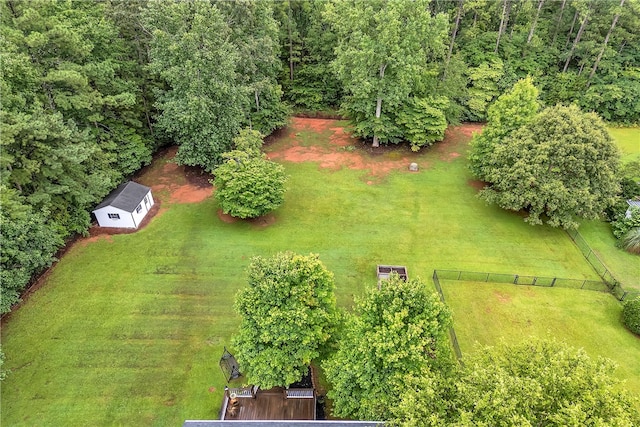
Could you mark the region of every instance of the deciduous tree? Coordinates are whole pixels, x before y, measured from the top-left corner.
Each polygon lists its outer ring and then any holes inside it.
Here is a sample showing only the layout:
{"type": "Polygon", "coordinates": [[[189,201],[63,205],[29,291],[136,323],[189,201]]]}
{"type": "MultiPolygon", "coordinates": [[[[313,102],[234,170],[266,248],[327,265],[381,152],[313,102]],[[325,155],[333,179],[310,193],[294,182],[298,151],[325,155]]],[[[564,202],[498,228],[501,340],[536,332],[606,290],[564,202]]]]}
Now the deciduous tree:
{"type": "Polygon", "coordinates": [[[519,128],[531,121],[539,110],[538,91],[533,84],[532,79],[528,77],[517,82],[510,91],[500,96],[488,111],[488,121],[481,134],[474,135],[471,144],[471,149],[469,156],[471,170],[478,179],[486,181],[488,172],[491,168],[491,154],[497,145],[501,144],[506,137],[519,128]]]}
{"type": "Polygon", "coordinates": [[[258,131],[245,129],[234,140],[237,149],[223,154],[225,161],[214,170],[215,176],[213,183],[216,189],[214,194],[224,213],[239,218],[255,218],[266,214],[278,208],[284,201],[286,177],[283,166],[269,160],[261,152],[262,137],[258,131]]]}
{"type": "Polygon", "coordinates": [[[458,426],[463,425],[486,426],[585,426],[589,425],[632,426],[640,422],[640,415],[634,398],[617,387],[618,381],[612,376],[615,366],[610,360],[590,358],[583,350],[574,349],[563,343],[534,339],[515,345],[501,344],[497,346],[479,348],[465,358],[464,368],[458,373],[455,380],[448,382],[419,378],[408,380],[401,403],[397,407],[397,424],[405,426],[458,426]]]}
{"type": "Polygon", "coordinates": [[[556,106],[545,109],[532,120],[505,138],[502,144],[496,145],[489,157],[489,169],[485,178],[492,185],[481,192],[481,196],[490,203],[496,203],[502,208],[517,211],[524,209],[529,212],[525,221],[535,224],[545,223],[566,228],[577,228],[579,218],[592,219],[598,218],[607,207],[615,203],[619,187],[617,172],[619,165],[619,152],[602,120],[594,113],[583,113],[575,106],[556,106]]]}
{"type": "Polygon", "coordinates": [[[416,81],[431,72],[433,79],[438,79],[434,72],[434,61],[444,59],[447,49],[447,28],[446,17],[443,13],[432,18],[427,0],[410,1],[364,0],[339,0],[327,4],[324,16],[338,36],[334,69],[347,94],[342,106],[354,123],[354,134],[367,138],[372,137],[374,146],[378,146],[379,142],[398,142],[405,136],[395,120],[394,112],[404,104],[414,90],[416,81]]]}
{"type": "Polygon", "coordinates": [[[167,89],[157,92],[157,106],[161,112],[156,125],[180,145],[176,158],[179,163],[190,165],[198,165],[210,172],[222,159],[221,154],[231,149],[232,139],[240,129],[245,116],[244,107],[246,100],[246,94],[237,74],[237,66],[240,56],[237,48],[230,40],[232,33],[222,14],[215,5],[205,1],[166,2],[162,1],[151,1],[144,13],[146,29],[152,33],[150,57],[150,68],[167,82],[167,89]]]}
{"type": "Polygon", "coordinates": [[[335,296],[333,274],[326,269],[317,255],[300,255],[289,252],[283,252],[269,258],[254,256],[248,269],[248,287],[240,291],[236,297],[235,308],[241,319],[239,334],[234,339],[236,354],[241,370],[246,376],[246,381],[266,389],[276,386],[287,386],[301,379],[307,372],[310,363],[320,355],[321,350],[330,340],[338,321],[335,296]]]}
{"type": "Polygon", "coordinates": [[[396,274],[390,280],[381,282],[380,289],[372,289],[361,299],[356,302],[355,313],[348,315],[338,349],[323,366],[332,388],[327,395],[333,400],[334,415],[359,419],[385,420],[390,418],[392,409],[398,402],[406,383],[406,377],[410,375],[428,375],[429,370],[439,363],[442,368],[448,359],[448,353],[442,345],[446,340],[446,332],[451,320],[449,310],[434,292],[417,278],[404,283],[396,274]]]}

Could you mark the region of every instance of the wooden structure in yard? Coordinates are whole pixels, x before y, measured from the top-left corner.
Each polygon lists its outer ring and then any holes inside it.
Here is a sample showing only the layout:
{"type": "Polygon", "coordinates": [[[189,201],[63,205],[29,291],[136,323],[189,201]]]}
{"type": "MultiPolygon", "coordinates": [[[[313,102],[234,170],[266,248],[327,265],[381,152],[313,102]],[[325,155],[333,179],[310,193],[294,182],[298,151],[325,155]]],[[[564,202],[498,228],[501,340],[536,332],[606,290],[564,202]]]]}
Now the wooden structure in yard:
{"type": "Polygon", "coordinates": [[[406,266],[381,265],[377,265],[377,269],[378,287],[380,290],[381,281],[389,279],[392,273],[396,273],[404,281],[408,281],[408,275],[406,266]]]}
{"type": "Polygon", "coordinates": [[[316,395],[314,389],[288,389],[277,387],[267,390],[260,390],[257,386],[241,388],[225,388],[224,400],[222,406],[220,419],[229,421],[238,420],[316,420],[316,395]]]}

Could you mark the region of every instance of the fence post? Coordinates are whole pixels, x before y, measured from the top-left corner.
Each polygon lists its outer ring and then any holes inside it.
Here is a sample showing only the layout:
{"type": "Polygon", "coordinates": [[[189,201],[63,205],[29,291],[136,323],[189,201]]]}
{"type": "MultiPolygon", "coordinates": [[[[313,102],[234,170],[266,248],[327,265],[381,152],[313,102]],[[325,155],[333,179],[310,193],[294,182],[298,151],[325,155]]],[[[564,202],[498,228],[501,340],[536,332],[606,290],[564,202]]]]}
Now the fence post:
{"type": "Polygon", "coordinates": [[[513,283],[517,285],[518,283],[519,275],[516,274],[514,277],[514,281],[513,283]]]}
{"type": "Polygon", "coordinates": [[[550,285],[550,287],[554,287],[555,283],[557,278],[554,277],[550,285]]]}
{"type": "Polygon", "coordinates": [[[457,280],[459,281],[460,280],[462,271],[460,271],[458,272],[458,276],[457,280]]]}
{"type": "Polygon", "coordinates": [[[487,275],[485,281],[486,282],[488,282],[490,274],[491,273],[487,273],[487,275]]]}
{"type": "Polygon", "coordinates": [[[582,287],[581,285],[581,289],[583,289],[586,283],[586,278],[583,282],[582,287]]]}
{"type": "Polygon", "coordinates": [[[538,277],[536,277],[538,276],[534,277],[532,284],[532,285],[536,285],[536,284],[538,277]]]}

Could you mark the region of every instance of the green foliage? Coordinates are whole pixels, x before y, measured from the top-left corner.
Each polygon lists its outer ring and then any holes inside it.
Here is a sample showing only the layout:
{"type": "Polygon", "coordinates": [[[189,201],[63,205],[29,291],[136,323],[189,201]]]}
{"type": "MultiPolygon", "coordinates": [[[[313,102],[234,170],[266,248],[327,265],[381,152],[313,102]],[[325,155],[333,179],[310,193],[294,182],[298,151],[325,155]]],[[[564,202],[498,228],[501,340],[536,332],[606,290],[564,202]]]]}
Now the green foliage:
{"type": "Polygon", "coordinates": [[[285,97],[296,106],[303,109],[315,111],[330,109],[339,105],[342,92],[342,87],[331,69],[330,64],[335,58],[334,48],[336,44],[336,34],[330,30],[328,23],[323,20],[322,13],[327,1],[287,0],[274,3],[274,14],[280,25],[280,37],[282,66],[280,80],[285,92],[285,97]]]}
{"type": "Polygon", "coordinates": [[[346,324],[339,343],[339,349],[322,365],[332,387],[327,396],[333,400],[334,416],[378,420],[388,419],[391,409],[398,401],[398,397],[405,388],[405,377],[410,374],[428,374],[430,368],[446,364],[449,355],[446,346],[446,332],[451,320],[450,312],[437,295],[431,291],[427,285],[417,278],[406,282],[396,275],[380,283],[380,289],[370,289],[363,298],[356,301],[355,312],[347,316],[346,324]]]}
{"type": "Polygon", "coordinates": [[[472,121],[481,121],[486,118],[487,110],[489,106],[492,102],[500,93],[497,82],[503,75],[503,61],[499,59],[493,59],[481,63],[475,67],[469,67],[467,73],[470,84],[468,91],[468,99],[466,100],[467,118],[472,121]]]}
{"type": "Polygon", "coordinates": [[[412,151],[417,151],[422,147],[432,145],[434,142],[443,140],[445,131],[447,127],[447,120],[444,111],[448,103],[445,98],[432,99],[428,98],[411,98],[398,113],[397,123],[403,127],[402,132],[405,138],[411,145],[412,151]]]}
{"type": "Polygon", "coordinates": [[[223,212],[237,218],[255,218],[266,214],[280,207],[284,201],[286,177],[283,166],[268,160],[265,155],[260,152],[262,138],[259,132],[245,129],[234,140],[237,149],[223,154],[225,162],[215,168],[215,178],[213,182],[216,188],[215,197],[221,206],[223,212]]]}
{"type": "Polygon", "coordinates": [[[6,378],[9,373],[8,371],[4,369],[5,357],[5,355],[3,351],[2,352],[2,348],[0,345],[0,382],[4,380],[6,378]]]}
{"type": "Polygon", "coordinates": [[[220,162],[222,153],[230,149],[233,137],[239,132],[245,114],[242,107],[246,105],[244,88],[238,84],[237,65],[240,59],[240,53],[230,40],[231,31],[218,8],[204,2],[168,2],[154,1],[149,3],[144,13],[145,24],[153,36],[150,45],[150,69],[168,84],[167,90],[157,90],[157,108],[162,112],[157,118],[157,127],[173,138],[180,146],[175,160],[182,164],[201,166],[209,172],[220,162]]]}
{"type": "Polygon", "coordinates": [[[246,374],[246,381],[266,389],[276,386],[287,386],[301,379],[307,372],[310,363],[320,355],[320,351],[330,340],[338,321],[333,274],[327,270],[316,255],[303,256],[289,252],[282,252],[270,257],[254,257],[248,269],[248,286],[237,294],[235,308],[241,319],[240,330],[234,340],[237,358],[242,372],[246,374]]]}
{"type": "Polygon", "coordinates": [[[5,313],[11,311],[11,306],[19,301],[21,294],[33,276],[52,264],[55,259],[53,256],[58,248],[64,243],[61,237],[53,228],[46,226],[47,212],[34,212],[28,204],[12,190],[0,186],[0,197],[2,209],[0,209],[0,235],[2,239],[2,250],[0,258],[0,313],[5,313]]]}
{"type": "Polygon", "coordinates": [[[629,229],[624,236],[622,236],[620,243],[621,247],[625,249],[626,251],[631,253],[640,255],[640,226],[629,229]]]}
{"type": "MultiPolygon", "coordinates": [[[[403,129],[396,120],[395,111],[402,108],[411,93],[418,89],[416,82],[426,74],[435,81],[434,62],[443,58],[445,52],[446,18],[442,13],[432,18],[427,0],[411,1],[358,0],[354,1],[336,1],[327,3],[323,16],[337,36],[336,57],[332,64],[335,72],[347,95],[343,100],[342,108],[353,122],[355,135],[366,138],[374,137],[374,142],[399,142],[404,138],[403,129]]],[[[435,118],[432,111],[425,111],[425,106],[417,107],[414,103],[412,112],[405,112],[405,120],[414,133],[415,145],[425,143],[415,133],[417,127],[406,114],[424,113],[426,119],[438,123],[435,127],[439,129],[440,117],[435,118]]]]}
{"type": "Polygon", "coordinates": [[[636,297],[624,302],[622,315],[624,324],[629,330],[638,335],[640,335],[640,297],[636,297]]]}
{"type": "Polygon", "coordinates": [[[3,222],[2,269],[2,312],[8,311],[32,276],[50,264],[63,239],[74,233],[85,233],[90,223],[89,210],[125,177],[150,161],[154,143],[144,120],[145,114],[139,88],[142,65],[133,59],[132,48],[119,34],[119,28],[111,19],[111,4],[90,2],[55,2],[38,0],[29,2],[6,2],[0,5],[2,39],[0,53],[3,71],[0,81],[2,108],[0,112],[0,164],[4,197],[2,211],[3,222]]]}
{"type": "Polygon", "coordinates": [[[515,425],[581,426],[586,425],[634,425],[640,421],[640,414],[634,406],[634,398],[618,390],[617,383],[610,375],[615,366],[607,359],[592,359],[582,350],[577,350],[559,342],[534,339],[517,345],[507,345],[503,343],[495,347],[478,348],[465,359],[464,367],[454,380],[444,384],[445,390],[423,380],[414,380],[414,386],[404,388],[402,402],[398,407],[399,417],[397,424],[408,426],[427,425],[431,426],[446,425],[510,426],[515,425]]]}
{"type": "Polygon", "coordinates": [[[491,203],[495,203],[504,209],[516,211],[523,209],[528,210],[527,222],[534,224],[545,222],[552,226],[561,226],[565,228],[578,228],[577,218],[596,219],[609,206],[615,203],[615,196],[619,190],[617,175],[619,164],[619,153],[601,119],[595,113],[583,113],[576,107],[555,106],[544,110],[531,121],[504,139],[502,144],[495,146],[489,158],[490,169],[486,175],[486,180],[491,183],[491,187],[481,192],[481,197],[491,203]]]}
{"type": "Polygon", "coordinates": [[[279,69],[278,52],[278,24],[273,15],[273,2],[263,1],[223,1],[214,3],[215,7],[219,8],[229,26],[231,43],[235,46],[239,54],[236,66],[237,70],[238,84],[242,87],[245,94],[243,109],[248,117],[248,124],[264,135],[269,135],[272,131],[285,125],[290,110],[282,101],[282,90],[276,79],[279,69]]]}
{"type": "Polygon", "coordinates": [[[640,227],[640,208],[633,206],[631,207],[625,202],[623,206],[627,207],[630,212],[629,216],[626,215],[627,210],[623,209],[619,212],[616,218],[611,223],[613,235],[618,239],[623,238],[631,229],[640,227]]]}
{"type": "Polygon", "coordinates": [[[481,134],[476,134],[472,139],[469,157],[471,170],[478,179],[485,181],[491,168],[491,155],[494,151],[496,146],[502,144],[505,137],[531,121],[539,110],[538,92],[530,77],[517,82],[510,91],[500,96],[494,104],[488,109],[488,121],[481,134]]]}

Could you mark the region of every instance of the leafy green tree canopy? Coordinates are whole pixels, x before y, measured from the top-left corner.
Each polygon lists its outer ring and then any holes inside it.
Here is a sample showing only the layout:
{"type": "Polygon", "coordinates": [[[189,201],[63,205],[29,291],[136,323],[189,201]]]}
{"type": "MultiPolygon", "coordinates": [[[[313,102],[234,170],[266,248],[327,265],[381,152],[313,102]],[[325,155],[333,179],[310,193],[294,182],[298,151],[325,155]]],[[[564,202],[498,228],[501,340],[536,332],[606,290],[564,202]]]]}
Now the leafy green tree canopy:
{"type": "Polygon", "coordinates": [[[222,160],[221,155],[231,147],[232,140],[239,130],[245,115],[243,110],[246,100],[245,88],[239,83],[236,67],[241,55],[230,40],[232,33],[222,14],[216,6],[204,1],[165,2],[152,0],[144,11],[145,24],[152,33],[149,68],[167,82],[167,90],[157,90],[157,108],[162,112],[157,118],[157,127],[171,137],[180,145],[176,158],[179,163],[189,165],[198,165],[210,171],[222,160]]]}
{"type": "Polygon", "coordinates": [[[306,373],[311,362],[319,356],[321,350],[329,341],[337,324],[338,316],[334,292],[335,286],[333,276],[320,261],[318,256],[313,254],[306,256],[283,251],[269,258],[254,256],[248,269],[248,286],[237,294],[235,308],[241,318],[240,330],[234,341],[237,359],[248,383],[267,389],[276,386],[287,386],[301,379],[306,373]]]}
{"type": "Polygon", "coordinates": [[[500,96],[488,109],[488,121],[481,134],[474,135],[471,144],[471,150],[469,156],[471,170],[478,179],[486,181],[488,172],[491,166],[490,157],[496,146],[502,143],[505,137],[529,122],[535,117],[539,110],[538,89],[534,86],[531,77],[520,80],[509,91],[500,96]]]}
{"type": "MultiPolygon", "coordinates": [[[[342,106],[354,123],[354,131],[357,136],[372,137],[374,147],[380,142],[399,142],[405,138],[403,126],[397,122],[395,111],[403,105],[416,90],[417,82],[427,76],[434,80],[434,63],[444,57],[447,26],[446,17],[443,13],[433,17],[427,0],[400,0],[396,1],[378,0],[338,0],[326,4],[324,16],[337,35],[336,57],[333,63],[334,69],[347,94],[342,106]]],[[[442,117],[433,118],[437,103],[425,101],[415,103],[407,114],[423,114],[432,125],[442,117]]],[[[414,137],[413,145],[426,143],[429,139],[418,134],[412,119],[406,115],[404,119],[414,137]]],[[[421,128],[421,133],[428,132],[431,126],[421,128]]]]}
{"type": "Polygon", "coordinates": [[[615,203],[619,187],[617,176],[619,165],[619,151],[608,132],[604,123],[595,113],[582,113],[577,106],[563,106],[559,105],[544,110],[494,148],[489,157],[489,168],[485,179],[492,184],[480,193],[482,198],[505,209],[516,211],[527,209],[528,215],[525,221],[535,224],[547,223],[552,226],[560,226],[571,229],[578,228],[578,218],[595,219],[609,206],[615,203]]]}
{"type": "Polygon", "coordinates": [[[261,153],[262,138],[259,132],[252,130],[243,130],[234,140],[237,149],[223,154],[224,162],[215,169],[215,178],[213,182],[216,189],[214,194],[224,213],[239,218],[255,218],[266,214],[280,207],[284,201],[286,175],[283,166],[267,159],[265,155],[261,153]]]}
{"type": "Polygon", "coordinates": [[[434,390],[428,381],[417,379],[407,387],[399,408],[402,413],[397,424],[408,426],[459,426],[463,425],[484,426],[627,426],[637,425],[640,420],[636,399],[617,388],[618,381],[611,374],[615,367],[611,361],[602,358],[592,359],[582,350],[576,350],[563,343],[534,339],[517,345],[507,345],[503,343],[495,347],[479,348],[465,359],[465,364],[457,380],[449,386],[448,390],[438,389],[434,400],[434,390]],[[438,406],[439,399],[445,399],[448,403],[447,407],[438,406]]]}
{"type": "Polygon", "coordinates": [[[328,394],[334,404],[334,416],[381,420],[390,418],[390,408],[397,404],[398,398],[405,386],[405,377],[409,374],[425,374],[440,358],[447,359],[448,351],[443,349],[442,343],[446,341],[446,332],[451,320],[450,311],[435,293],[419,279],[412,279],[406,283],[395,274],[390,280],[380,282],[380,289],[370,289],[364,297],[356,302],[355,313],[348,315],[338,350],[323,366],[328,379],[332,386],[328,394]]]}

